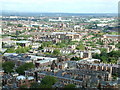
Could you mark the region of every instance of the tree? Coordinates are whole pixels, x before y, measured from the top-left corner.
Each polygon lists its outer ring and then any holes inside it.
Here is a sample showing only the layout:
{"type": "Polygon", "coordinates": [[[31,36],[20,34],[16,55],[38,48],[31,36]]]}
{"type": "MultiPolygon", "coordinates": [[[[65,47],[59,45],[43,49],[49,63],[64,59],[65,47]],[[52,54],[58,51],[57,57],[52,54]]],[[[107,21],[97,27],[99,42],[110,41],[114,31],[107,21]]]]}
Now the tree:
{"type": "Polygon", "coordinates": [[[100,55],[97,53],[95,53],[95,55],[94,53],[92,57],[96,59],[100,59],[100,55]]]}
{"type": "Polygon", "coordinates": [[[114,57],[108,57],[108,62],[109,62],[117,64],[117,59],[114,57]]]}
{"type": "Polygon", "coordinates": [[[23,74],[24,75],[25,70],[27,70],[31,69],[35,67],[33,63],[31,61],[30,63],[26,63],[18,67],[16,70],[19,74],[23,74]]]}
{"type": "Polygon", "coordinates": [[[50,76],[45,76],[42,80],[40,84],[36,83],[32,83],[31,86],[31,88],[52,88],[52,84],[53,86],[58,80],[57,81],[56,77],[50,76]]]}
{"type": "MultiPolygon", "coordinates": [[[[95,43],[97,44],[104,45],[103,41],[99,40],[95,43]]],[[[100,37],[99,34],[95,34],[99,36],[95,36],[97,37],[100,37]]]]}
{"type": "Polygon", "coordinates": [[[71,60],[77,61],[82,59],[78,57],[77,57],[72,57],[71,60]]]}
{"type": "Polygon", "coordinates": [[[20,31],[16,30],[16,35],[17,37],[20,33],[20,31]]]}
{"type": "Polygon", "coordinates": [[[75,88],[76,87],[75,84],[69,84],[64,87],[66,88],[75,88]]]}
{"type": "Polygon", "coordinates": [[[8,21],[7,26],[9,26],[13,25],[13,24],[9,22],[8,21]]]}
{"type": "Polygon", "coordinates": [[[38,83],[31,83],[30,89],[31,88],[39,88],[40,84],[38,83]]]}
{"type": "Polygon", "coordinates": [[[51,41],[47,41],[49,42],[44,42],[41,44],[45,47],[48,47],[53,44],[51,41]]]}
{"type": "Polygon", "coordinates": [[[26,63],[25,62],[24,67],[26,70],[29,69],[34,68],[35,67],[33,63],[31,61],[30,63],[26,63]]]}
{"type": "Polygon", "coordinates": [[[23,85],[18,88],[21,89],[21,90],[27,88],[27,85],[23,85]]]}
{"type": "Polygon", "coordinates": [[[6,52],[7,53],[15,53],[15,52],[14,48],[8,48],[6,52]]]}
{"type": "Polygon", "coordinates": [[[62,43],[58,43],[56,44],[58,48],[61,48],[66,47],[66,44],[62,43]]]}
{"type": "Polygon", "coordinates": [[[21,24],[16,25],[19,27],[20,27],[24,26],[21,24]]]}
{"type": "Polygon", "coordinates": [[[69,45],[74,45],[79,42],[77,41],[71,41],[70,40],[69,45]]]}
{"type": "Polygon", "coordinates": [[[88,25],[84,28],[88,29],[92,29],[93,26],[92,25],[88,25]]]}
{"type": "Polygon", "coordinates": [[[107,63],[107,57],[106,56],[102,56],[100,57],[103,63],[107,63]]]}
{"type": "Polygon", "coordinates": [[[111,51],[110,53],[106,53],[106,49],[103,48],[101,51],[101,54],[95,54],[91,57],[98,59],[101,59],[102,62],[107,63],[112,63],[116,64],[118,59],[120,56],[120,51],[119,50],[117,51],[111,51]]]}
{"type": "Polygon", "coordinates": [[[107,50],[106,48],[100,48],[101,53],[104,53],[105,52],[106,54],[107,50]]]}
{"type": "Polygon", "coordinates": [[[65,40],[63,36],[64,41],[63,39],[61,42],[62,43],[66,44],[64,45],[69,45],[71,41],[71,40],[66,39],[65,40]]]}
{"type": "Polygon", "coordinates": [[[100,55],[102,57],[103,56],[107,57],[108,55],[108,53],[104,51],[102,51],[100,55]]]}
{"type": "Polygon", "coordinates": [[[109,53],[110,58],[111,57],[114,57],[119,58],[120,56],[120,50],[116,51],[113,51],[109,53]]]}
{"type": "Polygon", "coordinates": [[[41,83],[45,85],[52,85],[56,83],[57,81],[56,77],[50,76],[46,76],[42,79],[41,83]]]}
{"type": "Polygon", "coordinates": [[[6,73],[9,73],[14,72],[13,67],[14,69],[15,63],[14,62],[8,61],[6,63],[5,61],[2,65],[3,69],[6,73]]]}
{"type": "Polygon", "coordinates": [[[30,49],[30,47],[23,47],[19,46],[15,51],[17,52],[15,53],[24,53],[29,51],[30,49]]]}
{"type": "Polygon", "coordinates": [[[53,51],[53,55],[57,55],[56,56],[60,55],[60,50],[56,49],[53,51]]]}
{"type": "Polygon", "coordinates": [[[120,43],[118,43],[117,42],[116,47],[120,49],[120,43]]]}
{"type": "Polygon", "coordinates": [[[83,44],[81,44],[77,46],[76,49],[79,50],[85,50],[85,48],[83,44]]]}
{"type": "Polygon", "coordinates": [[[39,88],[52,88],[52,85],[40,84],[39,88]]]}
{"type": "Polygon", "coordinates": [[[26,52],[25,48],[21,47],[23,48],[20,48],[16,49],[16,53],[25,53],[26,52]]]}
{"type": "Polygon", "coordinates": [[[40,50],[44,48],[44,46],[42,45],[37,49],[40,50]]]}

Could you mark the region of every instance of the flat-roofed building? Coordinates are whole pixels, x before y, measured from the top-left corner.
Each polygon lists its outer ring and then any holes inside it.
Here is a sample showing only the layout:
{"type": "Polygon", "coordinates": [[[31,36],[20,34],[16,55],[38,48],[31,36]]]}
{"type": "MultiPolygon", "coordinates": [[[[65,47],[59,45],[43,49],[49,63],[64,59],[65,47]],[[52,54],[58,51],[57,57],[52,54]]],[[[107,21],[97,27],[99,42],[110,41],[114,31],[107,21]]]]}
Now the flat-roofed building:
{"type": "Polygon", "coordinates": [[[31,45],[31,41],[16,41],[16,44],[18,44],[23,47],[27,47],[31,45]]]}

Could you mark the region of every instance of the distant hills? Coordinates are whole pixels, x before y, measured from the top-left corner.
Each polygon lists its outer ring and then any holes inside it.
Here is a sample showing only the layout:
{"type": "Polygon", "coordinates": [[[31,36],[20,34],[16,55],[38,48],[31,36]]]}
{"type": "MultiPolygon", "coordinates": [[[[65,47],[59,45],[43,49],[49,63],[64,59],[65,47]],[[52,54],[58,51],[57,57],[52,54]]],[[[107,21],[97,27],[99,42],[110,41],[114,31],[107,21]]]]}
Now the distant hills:
{"type": "Polygon", "coordinates": [[[18,12],[6,11],[2,11],[2,15],[5,16],[116,16],[119,14],[115,13],[57,13],[49,12],[41,13],[37,12],[39,13],[35,12],[36,13],[32,12],[18,12]]]}

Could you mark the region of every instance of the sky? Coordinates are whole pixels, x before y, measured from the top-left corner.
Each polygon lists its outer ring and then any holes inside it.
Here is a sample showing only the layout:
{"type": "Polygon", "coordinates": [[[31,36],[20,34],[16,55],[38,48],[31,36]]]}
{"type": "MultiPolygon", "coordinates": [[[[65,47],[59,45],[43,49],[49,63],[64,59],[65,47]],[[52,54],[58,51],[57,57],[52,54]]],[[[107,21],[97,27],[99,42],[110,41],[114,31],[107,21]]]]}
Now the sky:
{"type": "Polygon", "coordinates": [[[7,11],[24,12],[51,12],[68,13],[117,13],[118,11],[118,4],[119,0],[0,0],[1,4],[0,6],[3,6],[1,7],[2,11],[7,11]]]}

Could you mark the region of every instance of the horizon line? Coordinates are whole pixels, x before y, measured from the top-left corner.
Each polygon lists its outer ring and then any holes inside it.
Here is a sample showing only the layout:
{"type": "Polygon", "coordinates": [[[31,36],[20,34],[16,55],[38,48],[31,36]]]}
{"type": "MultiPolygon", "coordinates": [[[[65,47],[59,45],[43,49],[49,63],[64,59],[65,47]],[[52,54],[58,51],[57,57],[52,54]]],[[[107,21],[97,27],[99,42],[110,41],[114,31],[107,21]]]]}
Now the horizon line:
{"type": "Polygon", "coordinates": [[[119,13],[113,12],[35,12],[27,11],[29,12],[21,11],[13,11],[9,10],[8,12],[8,10],[2,11],[4,10],[0,10],[0,12],[4,13],[8,13],[6,12],[11,13],[64,13],[62,14],[66,13],[79,14],[87,14],[85,13],[90,14],[117,14],[119,13]]]}

